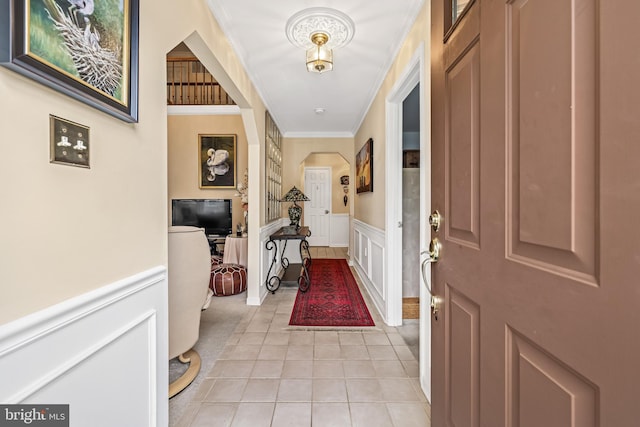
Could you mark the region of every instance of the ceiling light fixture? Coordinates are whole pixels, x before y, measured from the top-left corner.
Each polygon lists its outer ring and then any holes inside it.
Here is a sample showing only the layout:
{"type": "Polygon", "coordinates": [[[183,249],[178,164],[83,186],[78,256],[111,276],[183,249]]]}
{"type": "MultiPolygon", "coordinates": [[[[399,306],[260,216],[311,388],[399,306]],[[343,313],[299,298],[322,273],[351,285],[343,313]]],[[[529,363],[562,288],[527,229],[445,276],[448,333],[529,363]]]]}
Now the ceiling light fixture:
{"type": "Polygon", "coordinates": [[[332,49],[346,45],[352,38],[354,34],[354,23],[346,14],[333,9],[319,7],[315,7],[300,11],[294,15],[287,21],[286,30],[287,37],[291,43],[306,50],[306,65],[309,72],[321,73],[333,70],[333,53],[332,49]]]}
{"type": "Polygon", "coordinates": [[[333,54],[332,50],[326,47],[329,37],[326,33],[318,32],[311,35],[311,40],[316,46],[307,50],[306,55],[306,62],[307,70],[310,72],[322,73],[333,69],[333,54]]]}

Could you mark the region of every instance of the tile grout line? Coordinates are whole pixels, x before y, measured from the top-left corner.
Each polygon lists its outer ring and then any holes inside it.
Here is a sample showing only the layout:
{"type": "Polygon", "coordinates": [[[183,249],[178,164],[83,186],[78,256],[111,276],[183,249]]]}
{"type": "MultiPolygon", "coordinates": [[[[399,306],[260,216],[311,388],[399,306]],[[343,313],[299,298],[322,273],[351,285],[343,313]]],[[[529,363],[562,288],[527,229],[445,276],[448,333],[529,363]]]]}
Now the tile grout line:
{"type": "MultiPolygon", "coordinates": [[[[394,426],[399,425],[395,418],[390,405],[407,404],[422,408],[427,420],[430,413],[426,399],[421,400],[422,392],[420,388],[419,379],[412,375],[410,362],[416,363],[415,356],[412,361],[407,358],[406,350],[399,348],[404,346],[395,344],[388,334],[398,334],[396,328],[381,327],[377,330],[291,330],[276,326],[290,311],[293,305],[294,298],[280,294],[270,302],[245,313],[207,373],[208,390],[199,390],[198,395],[202,397],[199,402],[189,402],[190,413],[184,414],[179,427],[194,427],[202,425],[213,425],[214,420],[208,417],[206,424],[199,422],[199,413],[203,411],[203,417],[208,410],[223,410],[215,406],[233,407],[233,412],[223,425],[230,425],[243,420],[240,410],[258,409],[266,405],[270,405],[269,426],[276,421],[276,416],[282,418],[278,411],[279,404],[285,414],[287,405],[308,404],[308,426],[317,413],[322,418],[322,408],[328,404],[341,405],[347,409],[349,425],[354,423],[359,413],[362,418],[362,408],[368,405],[383,403],[387,417],[394,426]],[[245,381],[237,401],[224,402],[206,400],[218,383],[222,385],[224,380],[240,380],[245,381]],[[282,389],[283,381],[299,380],[310,383],[310,400],[278,400],[282,389]],[[321,401],[316,401],[314,381],[323,381],[341,383],[344,390],[344,399],[321,401]],[[269,380],[273,382],[273,400],[259,398],[255,401],[243,401],[247,388],[252,380],[269,380]],[[400,389],[407,393],[412,389],[413,400],[386,401],[382,390],[386,380],[386,386],[392,385],[394,381],[399,381],[400,389]],[[376,381],[381,394],[376,400],[370,401],[366,399],[353,401],[358,398],[356,384],[376,381]],[[224,367],[224,362],[242,362],[251,367],[237,376],[219,376],[230,374],[219,367],[220,372],[215,371],[216,365],[224,367]],[[299,360],[287,358],[288,349],[293,346],[302,346],[311,347],[311,354],[309,358],[299,360]],[[340,362],[341,374],[337,376],[316,375],[315,368],[340,362]],[[345,370],[344,362],[352,362],[354,366],[361,363],[372,368],[371,376],[363,376],[345,370]],[[311,374],[304,376],[291,371],[292,376],[286,376],[287,361],[291,367],[297,362],[310,365],[311,374]],[[368,358],[350,358],[344,351],[357,351],[354,347],[362,347],[368,358]],[[245,359],[233,359],[241,354],[235,353],[238,345],[256,354],[245,359]],[[281,368],[278,375],[275,373],[267,375],[269,361],[276,365],[281,361],[281,368]],[[342,343],[341,338],[345,340],[354,339],[351,334],[360,335],[361,342],[352,344],[342,343]],[[331,358],[317,357],[316,349],[322,354],[329,355],[334,354],[339,356],[331,358]],[[263,374],[254,376],[254,370],[261,367],[266,369],[263,374]],[[276,350],[280,347],[287,348],[281,359],[276,350]],[[388,360],[384,354],[389,351],[394,357],[388,360]],[[394,365],[397,372],[387,371],[394,365]],[[383,334],[386,342],[381,344],[383,334]],[[308,344],[295,344],[303,341],[308,344]],[[372,356],[381,357],[372,360],[372,356]],[[332,345],[335,350],[328,350],[332,345]],[[284,334],[278,336],[268,334],[284,334]]],[[[378,325],[381,321],[374,309],[372,316],[378,325]]],[[[367,306],[372,306],[367,293],[363,292],[367,306]]],[[[331,253],[324,254],[334,257],[333,247],[331,253]]],[[[361,289],[359,278],[354,274],[361,289]]]]}

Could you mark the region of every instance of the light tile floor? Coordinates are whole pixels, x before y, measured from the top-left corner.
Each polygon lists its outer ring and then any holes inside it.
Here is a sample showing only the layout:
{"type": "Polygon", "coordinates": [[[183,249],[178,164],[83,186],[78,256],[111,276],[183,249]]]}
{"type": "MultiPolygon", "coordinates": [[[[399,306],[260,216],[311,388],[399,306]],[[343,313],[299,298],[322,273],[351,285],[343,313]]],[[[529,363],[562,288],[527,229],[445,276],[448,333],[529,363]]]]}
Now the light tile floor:
{"type": "MultiPolygon", "coordinates": [[[[261,307],[249,307],[212,367],[204,367],[199,375],[205,375],[175,427],[200,427],[204,426],[227,427],[285,427],[330,427],[354,426],[363,427],[430,427],[430,408],[421,389],[418,378],[419,365],[397,328],[385,326],[364,291],[362,292],[377,327],[354,329],[320,329],[289,327],[288,322],[298,288],[282,288],[274,294],[269,294],[261,307]]],[[[319,248],[313,247],[312,258],[346,258],[346,250],[341,248],[319,248]]]]}

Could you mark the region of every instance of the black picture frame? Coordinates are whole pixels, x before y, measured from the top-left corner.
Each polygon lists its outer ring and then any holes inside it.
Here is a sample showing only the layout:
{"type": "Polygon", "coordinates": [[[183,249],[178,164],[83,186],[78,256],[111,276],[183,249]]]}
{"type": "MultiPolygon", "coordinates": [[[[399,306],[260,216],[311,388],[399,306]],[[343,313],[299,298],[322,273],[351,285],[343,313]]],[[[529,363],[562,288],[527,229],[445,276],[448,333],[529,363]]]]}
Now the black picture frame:
{"type": "Polygon", "coordinates": [[[222,135],[198,134],[199,154],[199,188],[204,189],[236,189],[237,183],[236,179],[237,151],[237,134],[222,135]]]}
{"type": "Polygon", "coordinates": [[[373,192],[373,139],[370,137],[360,150],[356,156],[356,190],[357,194],[365,192],[373,192]]]}
{"type": "Polygon", "coordinates": [[[139,0],[122,0],[122,8],[119,0],[90,1],[84,10],[70,7],[72,2],[65,0],[0,0],[0,64],[51,88],[126,122],[133,123],[138,121],[139,0]]]}

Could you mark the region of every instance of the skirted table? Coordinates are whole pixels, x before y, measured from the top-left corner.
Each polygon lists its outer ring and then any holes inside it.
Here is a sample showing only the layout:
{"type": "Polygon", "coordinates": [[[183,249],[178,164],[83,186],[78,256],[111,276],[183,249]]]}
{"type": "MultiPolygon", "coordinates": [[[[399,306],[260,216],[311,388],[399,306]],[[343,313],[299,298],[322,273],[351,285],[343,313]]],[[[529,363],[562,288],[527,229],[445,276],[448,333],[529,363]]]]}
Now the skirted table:
{"type": "Polygon", "coordinates": [[[240,237],[230,235],[226,237],[223,256],[223,263],[228,264],[238,264],[247,267],[248,249],[248,239],[246,236],[240,237]]]}
{"type": "Polygon", "coordinates": [[[279,230],[271,235],[266,243],[266,249],[273,252],[272,260],[267,274],[267,278],[265,284],[268,289],[273,295],[282,283],[288,283],[297,284],[299,288],[302,292],[306,292],[310,288],[309,269],[312,261],[309,249],[309,244],[306,238],[312,235],[307,226],[294,229],[290,227],[283,227],[279,230]],[[299,250],[301,263],[290,264],[288,259],[284,255],[287,245],[290,240],[299,240],[299,250]],[[279,257],[281,269],[276,273],[279,257]]]}

